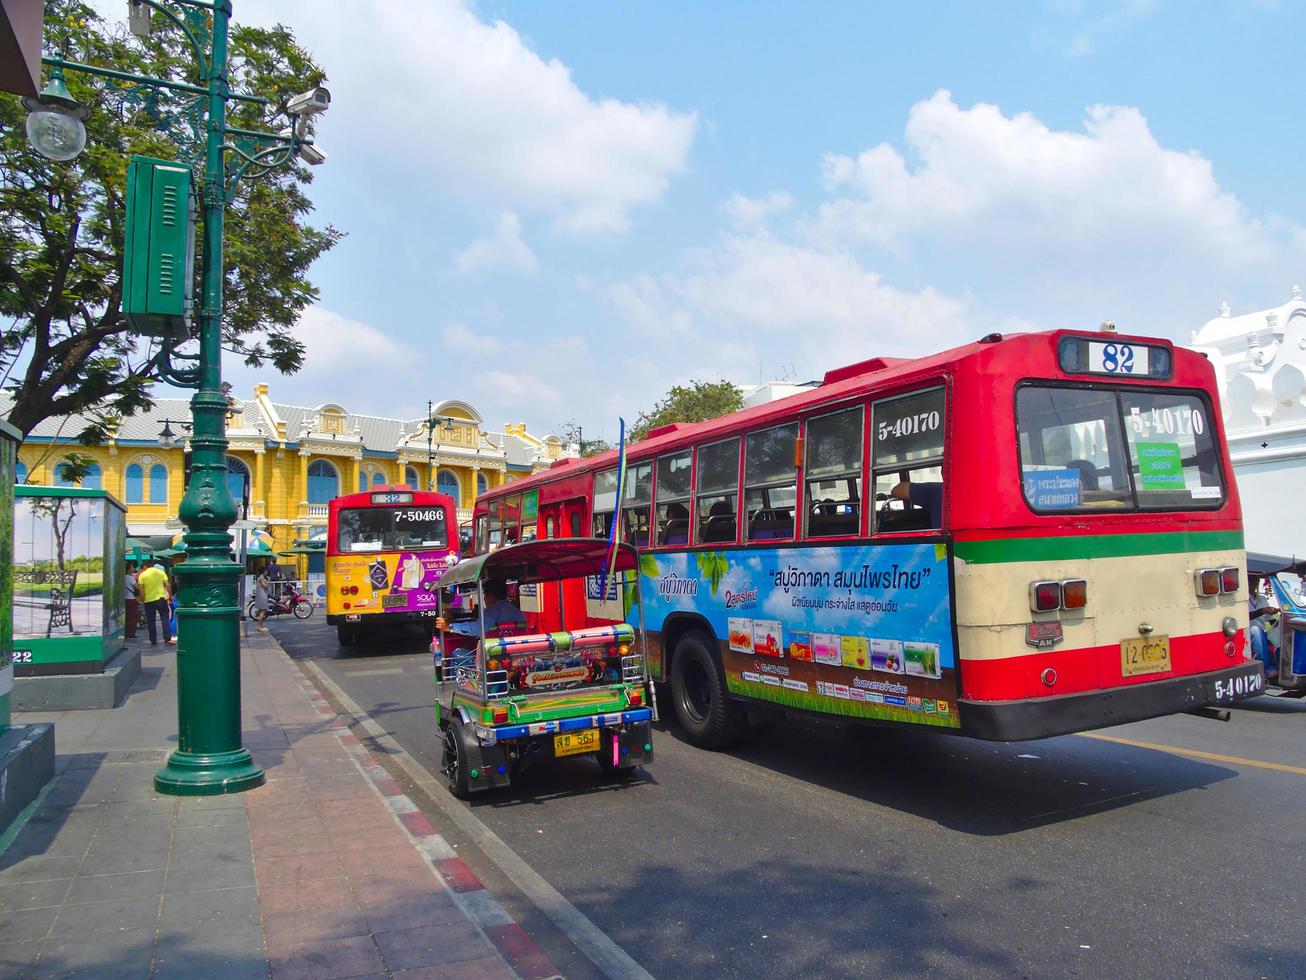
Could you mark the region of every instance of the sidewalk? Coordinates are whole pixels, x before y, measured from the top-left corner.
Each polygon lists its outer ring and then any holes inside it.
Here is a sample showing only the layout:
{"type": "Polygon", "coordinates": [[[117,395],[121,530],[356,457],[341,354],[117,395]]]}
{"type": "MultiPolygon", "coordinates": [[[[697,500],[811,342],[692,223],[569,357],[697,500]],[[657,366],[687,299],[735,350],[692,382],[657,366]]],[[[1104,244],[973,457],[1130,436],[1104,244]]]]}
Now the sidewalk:
{"type": "Polygon", "coordinates": [[[173,649],[144,647],[142,675],[125,704],[114,710],[22,714],[16,721],[55,721],[59,774],[26,824],[0,841],[0,976],[295,978],[395,977],[538,978],[557,972],[360,743],[269,635],[252,633],[242,649],[244,742],[268,773],[267,785],[243,795],[192,799],[160,796],[151,781],[176,741],[176,681],[173,649]]]}

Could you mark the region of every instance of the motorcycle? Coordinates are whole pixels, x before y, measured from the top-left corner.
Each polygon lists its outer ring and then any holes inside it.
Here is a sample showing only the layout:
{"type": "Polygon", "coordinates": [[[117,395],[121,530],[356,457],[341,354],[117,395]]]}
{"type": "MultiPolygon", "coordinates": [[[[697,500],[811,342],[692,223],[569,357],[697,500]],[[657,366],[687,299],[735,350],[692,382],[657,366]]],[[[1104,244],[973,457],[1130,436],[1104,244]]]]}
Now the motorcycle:
{"type": "MultiPolygon", "coordinates": [[[[313,608],[312,602],[291,586],[287,586],[284,591],[276,595],[269,595],[268,608],[267,613],[269,618],[276,616],[293,614],[297,619],[303,620],[312,616],[313,608]]],[[[255,600],[250,600],[246,609],[247,618],[255,621],[258,617],[258,611],[255,600]]]]}

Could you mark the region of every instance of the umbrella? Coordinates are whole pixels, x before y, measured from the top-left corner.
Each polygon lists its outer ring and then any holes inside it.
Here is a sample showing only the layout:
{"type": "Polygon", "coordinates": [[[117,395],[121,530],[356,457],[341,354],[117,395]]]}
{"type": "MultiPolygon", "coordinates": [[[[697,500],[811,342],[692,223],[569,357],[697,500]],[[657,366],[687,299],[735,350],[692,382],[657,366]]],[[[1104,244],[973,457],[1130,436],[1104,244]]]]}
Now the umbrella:
{"type": "Polygon", "coordinates": [[[257,531],[249,534],[246,540],[246,557],[269,557],[275,554],[273,538],[265,532],[257,531]]]}

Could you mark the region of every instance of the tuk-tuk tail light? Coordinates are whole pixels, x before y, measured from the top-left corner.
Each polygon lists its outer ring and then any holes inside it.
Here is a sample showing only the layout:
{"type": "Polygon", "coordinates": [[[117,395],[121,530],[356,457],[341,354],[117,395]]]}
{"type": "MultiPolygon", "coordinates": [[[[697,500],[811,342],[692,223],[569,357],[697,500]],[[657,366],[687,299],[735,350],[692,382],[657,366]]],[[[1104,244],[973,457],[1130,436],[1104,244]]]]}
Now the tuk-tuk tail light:
{"type": "Polygon", "coordinates": [[[637,707],[642,705],[643,691],[638,688],[633,688],[628,690],[628,705],[637,707]]]}
{"type": "Polygon", "coordinates": [[[627,643],[622,643],[617,646],[616,654],[623,656],[627,655],[630,651],[630,645],[627,643]]]}
{"type": "Polygon", "coordinates": [[[504,724],[508,722],[509,718],[509,712],[507,706],[495,706],[492,710],[492,720],[494,724],[504,724]]]}

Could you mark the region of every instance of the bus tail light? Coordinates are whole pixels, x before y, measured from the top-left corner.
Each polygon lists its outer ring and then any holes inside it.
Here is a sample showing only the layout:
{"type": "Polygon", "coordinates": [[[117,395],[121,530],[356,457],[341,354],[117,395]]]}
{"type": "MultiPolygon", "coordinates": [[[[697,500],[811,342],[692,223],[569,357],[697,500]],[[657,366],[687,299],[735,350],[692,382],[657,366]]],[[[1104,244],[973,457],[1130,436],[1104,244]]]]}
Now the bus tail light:
{"type": "Polygon", "coordinates": [[[1055,581],[1032,582],[1029,589],[1031,611],[1046,612],[1058,609],[1061,604],[1061,592],[1060,583],[1055,581]]]}
{"type": "Polygon", "coordinates": [[[1238,567],[1225,567],[1220,570],[1221,582],[1221,592],[1227,594],[1238,592],[1240,578],[1238,567]]]}
{"type": "Polygon", "coordinates": [[[1200,597],[1207,597],[1219,594],[1221,583],[1221,572],[1217,569],[1199,569],[1194,574],[1196,594],[1200,597]]]}
{"type": "Polygon", "coordinates": [[[357,595],[359,591],[358,586],[354,585],[349,587],[350,595],[357,595]]]}
{"type": "Polygon", "coordinates": [[[347,596],[349,593],[349,586],[340,586],[340,594],[343,596],[347,596]]]}
{"type": "Polygon", "coordinates": [[[1087,596],[1087,584],[1085,579],[1072,579],[1061,581],[1061,606],[1066,609],[1081,609],[1086,606],[1087,596]]]}
{"type": "Polygon", "coordinates": [[[347,610],[351,608],[350,602],[346,601],[343,604],[343,608],[347,610]]]}

